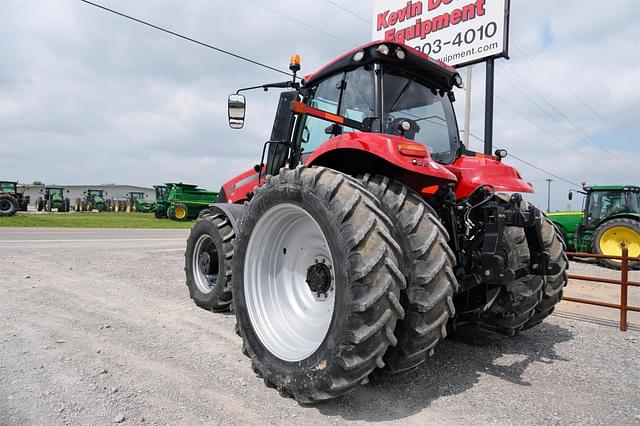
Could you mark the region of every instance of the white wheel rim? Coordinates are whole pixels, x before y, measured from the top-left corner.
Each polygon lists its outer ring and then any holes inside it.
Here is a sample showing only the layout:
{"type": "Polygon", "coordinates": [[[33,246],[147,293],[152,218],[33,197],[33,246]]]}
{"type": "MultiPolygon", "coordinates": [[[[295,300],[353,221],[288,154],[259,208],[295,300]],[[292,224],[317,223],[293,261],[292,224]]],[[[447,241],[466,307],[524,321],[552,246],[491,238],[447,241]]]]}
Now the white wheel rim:
{"type": "Polygon", "coordinates": [[[330,327],[335,305],[335,275],[331,253],[326,239],[315,219],[306,211],[296,204],[284,203],[275,206],[266,211],[254,227],[247,248],[244,265],[244,289],[246,305],[253,329],[264,346],[275,356],[285,361],[294,362],[306,359],[318,349],[324,340],[330,327]],[[325,292],[317,293],[312,291],[306,281],[309,266],[323,263],[331,274],[325,292]]]}
{"type": "Polygon", "coordinates": [[[213,238],[207,234],[202,234],[195,243],[192,259],[192,268],[196,285],[200,292],[207,294],[211,292],[215,286],[218,278],[218,255],[213,238]]]}

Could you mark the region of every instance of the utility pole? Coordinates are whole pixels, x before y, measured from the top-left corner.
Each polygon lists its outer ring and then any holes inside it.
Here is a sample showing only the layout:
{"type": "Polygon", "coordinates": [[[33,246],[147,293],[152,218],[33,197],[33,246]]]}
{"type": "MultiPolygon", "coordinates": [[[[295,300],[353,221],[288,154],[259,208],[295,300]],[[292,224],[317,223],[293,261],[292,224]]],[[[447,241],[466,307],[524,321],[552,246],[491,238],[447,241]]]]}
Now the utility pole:
{"type": "Polygon", "coordinates": [[[546,180],[548,184],[548,198],[547,209],[547,213],[551,212],[550,211],[550,199],[551,183],[553,180],[549,178],[548,178],[544,180],[546,180]]]}
{"type": "Polygon", "coordinates": [[[466,83],[466,89],[464,113],[464,127],[463,142],[465,149],[469,149],[470,127],[471,101],[472,70],[472,65],[467,66],[466,83]]]}

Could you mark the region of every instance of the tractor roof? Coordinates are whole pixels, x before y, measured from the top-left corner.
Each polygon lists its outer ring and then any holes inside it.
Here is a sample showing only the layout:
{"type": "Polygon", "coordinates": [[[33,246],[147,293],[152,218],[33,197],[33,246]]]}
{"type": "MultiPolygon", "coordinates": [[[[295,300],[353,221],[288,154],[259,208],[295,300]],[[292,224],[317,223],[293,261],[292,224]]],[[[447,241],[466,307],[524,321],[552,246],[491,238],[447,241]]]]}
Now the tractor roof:
{"type": "Polygon", "coordinates": [[[456,69],[438,60],[432,58],[420,51],[409,46],[389,41],[374,41],[356,48],[344,54],[328,64],[315,73],[306,76],[303,81],[305,86],[312,86],[317,82],[338,73],[348,71],[369,64],[377,62],[393,65],[432,82],[436,89],[450,90],[455,85],[461,85],[461,80],[456,69]]]}
{"type": "Polygon", "coordinates": [[[0,184],[4,184],[7,183],[12,184],[16,184],[16,186],[18,182],[16,181],[0,181],[0,184]]]}
{"type": "Polygon", "coordinates": [[[49,189],[64,189],[64,187],[58,186],[48,185],[44,188],[49,189]]]}
{"type": "Polygon", "coordinates": [[[584,188],[588,191],[607,191],[618,190],[623,191],[621,190],[630,191],[640,191],[640,186],[632,185],[596,185],[592,186],[587,186],[584,188]]]}
{"type": "Polygon", "coordinates": [[[186,184],[181,182],[179,183],[166,183],[165,185],[179,186],[185,188],[194,189],[192,188],[197,188],[197,185],[193,184],[186,184]]]}

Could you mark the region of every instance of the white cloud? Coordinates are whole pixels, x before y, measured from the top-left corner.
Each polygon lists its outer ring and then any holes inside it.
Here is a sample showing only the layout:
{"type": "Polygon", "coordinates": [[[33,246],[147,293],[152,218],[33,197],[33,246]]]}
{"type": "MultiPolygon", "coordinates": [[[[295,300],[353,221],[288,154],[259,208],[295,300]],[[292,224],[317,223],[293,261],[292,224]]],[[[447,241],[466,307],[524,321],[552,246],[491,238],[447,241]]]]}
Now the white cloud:
{"type": "MultiPolygon", "coordinates": [[[[225,180],[258,162],[262,145],[269,135],[277,101],[277,92],[251,92],[248,96],[247,124],[242,131],[231,131],[226,124],[226,96],[240,87],[280,80],[282,76],[123,19],[74,0],[9,0],[1,3],[0,67],[0,177],[63,183],[95,183],[108,181],[146,185],[175,180],[195,183],[215,189],[225,180]]],[[[497,61],[495,144],[509,149],[515,155],[574,182],[609,183],[637,181],[640,164],[640,59],[639,8],[635,0],[620,0],[603,5],[575,0],[563,1],[551,6],[532,0],[511,1],[511,59],[497,61]],[[567,116],[560,118],[547,102],[567,116]],[[593,140],[606,147],[607,152],[595,146],[593,140]],[[583,102],[604,118],[599,118],[583,102]]],[[[372,29],[364,22],[323,1],[255,1],[321,29],[333,38],[244,0],[235,2],[103,0],[107,6],[286,70],[290,52],[302,54],[304,74],[311,72],[351,47],[334,37],[352,41],[354,46],[368,40],[372,29]]],[[[483,66],[475,66],[471,132],[483,136],[483,66]]],[[[537,186],[534,203],[546,205],[546,175],[513,159],[509,161],[537,186]]],[[[568,184],[555,179],[552,206],[564,209],[568,184]]],[[[365,0],[344,6],[367,18],[371,17],[371,1],[365,0]]],[[[457,108],[461,125],[464,92],[458,93],[457,108]]],[[[482,150],[477,141],[471,147],[482,150]]]]}

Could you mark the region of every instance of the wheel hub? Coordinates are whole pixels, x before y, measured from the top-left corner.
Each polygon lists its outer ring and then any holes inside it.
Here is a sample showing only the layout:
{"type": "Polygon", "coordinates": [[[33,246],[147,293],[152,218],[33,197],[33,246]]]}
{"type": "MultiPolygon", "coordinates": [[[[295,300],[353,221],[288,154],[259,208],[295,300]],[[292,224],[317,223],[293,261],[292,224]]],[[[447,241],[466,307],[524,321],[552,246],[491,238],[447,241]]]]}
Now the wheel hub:
{"type": "Polygon", "coordinates": [[[315,259],[315,263],[307,268],[306,282],[310,290],[319,296],[323,295],[325,298],[331,286],[331,273],[330,266],[327,265],[325,259],[315,259]]]}
{"type": "Polygon", "coordinates": [[[210,257],[209,253],[203,251],[200,255],[199,262],[200,270],[204,273],[206,274],[208,272],[210,263],[210,257]]]}
{"type": "Polygon", "coordinates": [[[192,266],[194,273],[194,280],[199,290],[204,294],[210,293],[214,288],[217,282],[218,270],[217,257],[217,253],[214,242],[211,236],[207,234],[203,234],[198,239],[195,244],[192,260],[192,266]]]}

